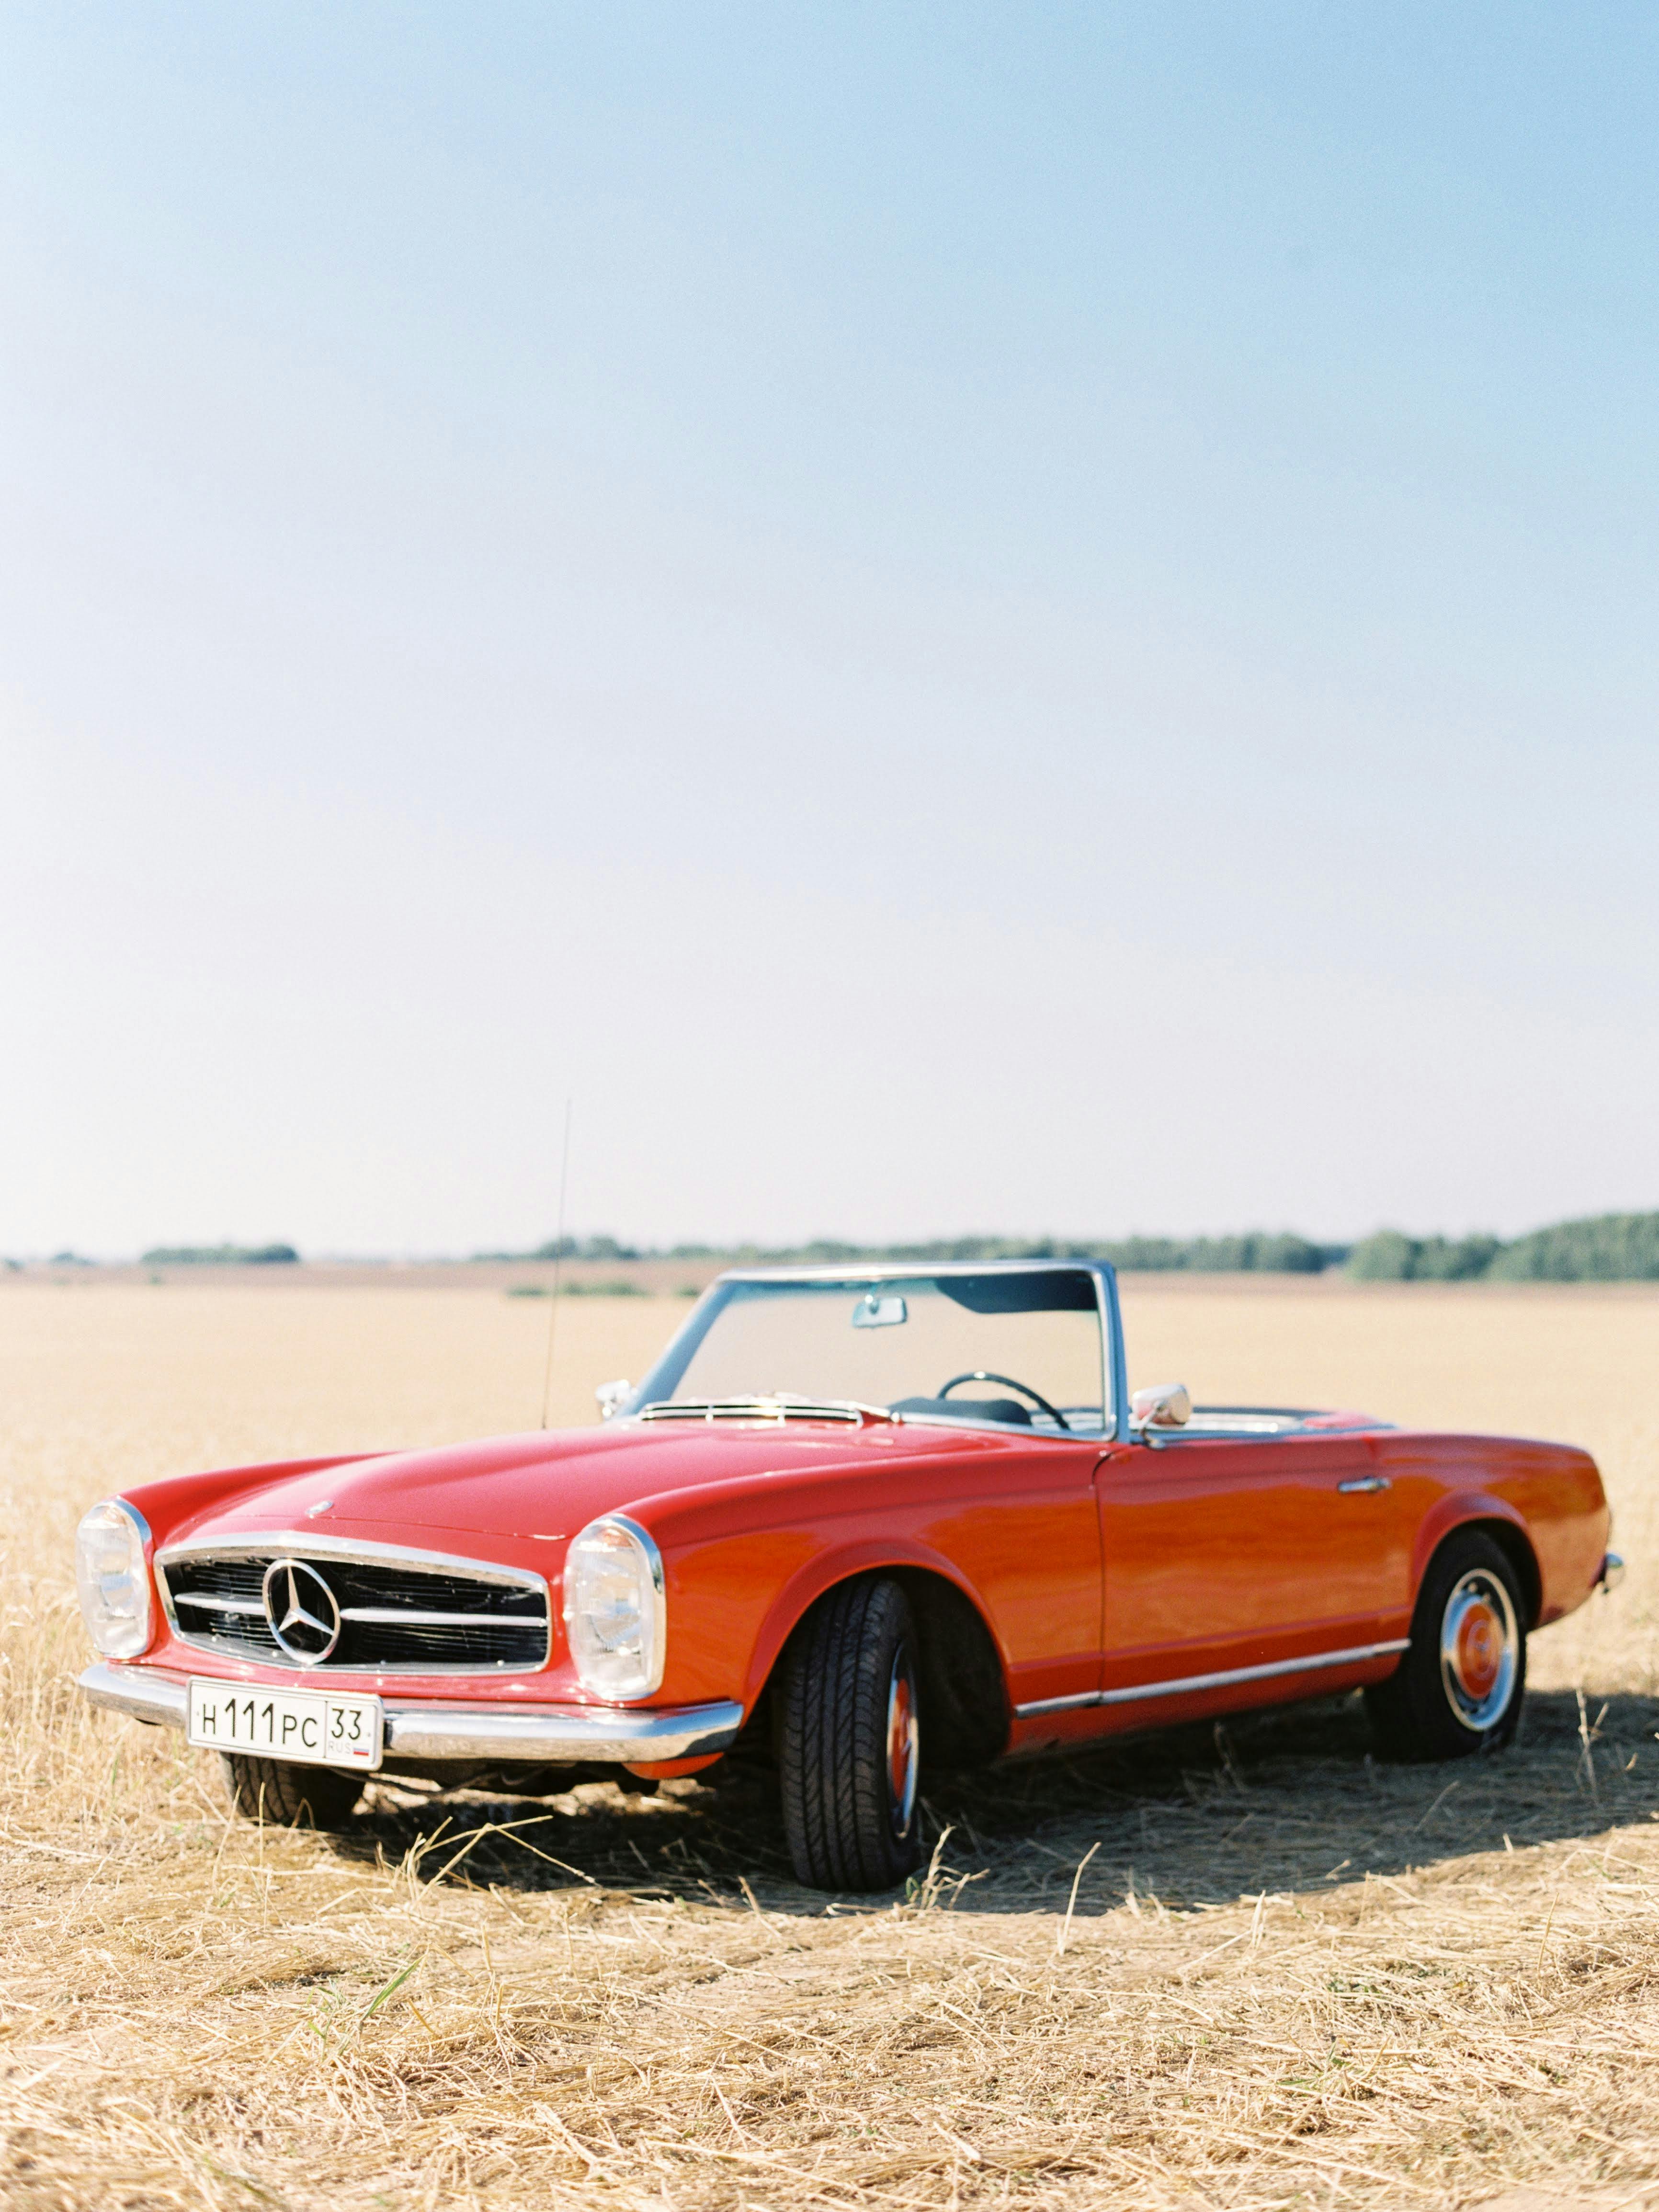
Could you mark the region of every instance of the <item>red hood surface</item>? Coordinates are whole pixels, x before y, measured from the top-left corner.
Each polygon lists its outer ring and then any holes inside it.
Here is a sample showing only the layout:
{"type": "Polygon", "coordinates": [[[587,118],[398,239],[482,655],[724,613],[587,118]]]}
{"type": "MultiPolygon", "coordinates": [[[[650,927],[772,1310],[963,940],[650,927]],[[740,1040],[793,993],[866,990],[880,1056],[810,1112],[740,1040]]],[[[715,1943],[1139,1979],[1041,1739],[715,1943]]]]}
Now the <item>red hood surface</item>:
{"type": "Polygon", "coordinates": [[[262,1480],[182,1520],[160,1538],[164,1543],[189,1535],[303,1528],[386,1540],[398,1527],[543,1541],[568,1539],[599,1515],[639,1506],[667,1492],[737,1479],[869,1468],[872,1458],[997,1447],[997,1438],[969,1431],[879,1424],[860,1430],[805,1423],[750,1425],[726,1421],[642,1426],[635,1424],[517,1436],[295,1469],[272,1469],[262,1480]]]}

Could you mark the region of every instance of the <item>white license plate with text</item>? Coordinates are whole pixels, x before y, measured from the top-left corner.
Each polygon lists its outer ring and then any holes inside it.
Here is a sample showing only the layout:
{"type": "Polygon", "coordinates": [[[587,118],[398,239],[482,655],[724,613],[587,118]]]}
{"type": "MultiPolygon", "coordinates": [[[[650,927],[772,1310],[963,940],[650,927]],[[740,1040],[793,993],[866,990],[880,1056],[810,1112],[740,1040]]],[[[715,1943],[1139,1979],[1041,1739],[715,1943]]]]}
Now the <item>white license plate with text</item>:
{"type": "Polygon", "coordinates": [[[295,1762],[365,1770],[377,1769],[381,1762],[383,1734],[382,1704],[377,1697],[338,1695],[323,1692],[276,1690],[191,1678],[189,1684],[187,1740],[191,1745],[295,1762]]]}

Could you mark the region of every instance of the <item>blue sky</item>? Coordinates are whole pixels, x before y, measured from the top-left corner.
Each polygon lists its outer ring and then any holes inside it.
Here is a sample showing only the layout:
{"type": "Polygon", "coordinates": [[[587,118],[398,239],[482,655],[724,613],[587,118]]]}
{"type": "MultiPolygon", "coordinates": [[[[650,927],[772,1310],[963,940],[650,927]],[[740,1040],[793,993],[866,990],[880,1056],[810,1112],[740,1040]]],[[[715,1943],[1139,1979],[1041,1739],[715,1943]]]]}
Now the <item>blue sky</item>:
{"type": "Polygon", "coordinates": [[[316,1249],[459,1249],[547,1231],[564,1097],[574,1094],[574,1218],[641,1237],[1218,1229],[1519,1226],[1570,1212],[1657,1205],[1655,655],[1659,22],[1644,7],[14,7],[4,18],[0,586],[0,815],[2,1249],[286,1234],[316,1249]]]}

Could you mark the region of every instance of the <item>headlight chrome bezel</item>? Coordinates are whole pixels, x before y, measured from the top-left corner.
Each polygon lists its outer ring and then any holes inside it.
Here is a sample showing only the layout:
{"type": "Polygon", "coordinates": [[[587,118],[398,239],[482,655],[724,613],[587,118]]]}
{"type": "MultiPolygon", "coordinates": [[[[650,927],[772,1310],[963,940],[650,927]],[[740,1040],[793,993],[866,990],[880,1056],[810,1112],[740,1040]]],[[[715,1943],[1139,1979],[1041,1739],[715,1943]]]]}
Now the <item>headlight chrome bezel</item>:
{"type": "Polygon", "coordinates": [[[118,1496],[100,1499],[82,1516],[76,1534],[76,1582],[83,1620],[93,1644],[102,1656],[127,1660],[142,1655],[154,1639],[155,1598],[147,1554],[151,1546],[151,1532],[143,1515],[125,1499],[118,1496]],[[111,1553],[106,1553],[106,1564],[97,1565],[92,1554],[94,1541],[125,1534],[125,1554],[117,1565],[111,1553]],[[107,1603],[125,1583],[137,1599],[122,1608],[107,1603]]]}
{"type": "Polygon", "coordinates": [[[567,1647],[582,1687],[590,1694],[611,1703],[629,1703],[651,1696],[660,1686],[665,1668],[666,1623],[665,1583],[660,1552],[647,1531],[627,1515],[611,1512],[590,1522],[572,1540],[564,1564],[562,1602],[567,1647]],[[600,1577],[625,1574],[631,1581],[635,1631],[609,1640],[598,1621],[595,1602],[600,1577]]]}

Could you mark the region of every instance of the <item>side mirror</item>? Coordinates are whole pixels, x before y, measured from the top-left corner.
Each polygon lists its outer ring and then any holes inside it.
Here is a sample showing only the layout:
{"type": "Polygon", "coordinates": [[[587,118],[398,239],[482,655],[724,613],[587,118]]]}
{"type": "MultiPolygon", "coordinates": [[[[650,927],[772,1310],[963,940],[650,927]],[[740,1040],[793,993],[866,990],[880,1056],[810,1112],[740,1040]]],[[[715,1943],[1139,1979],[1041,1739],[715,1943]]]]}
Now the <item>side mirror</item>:
{"type": "Polygon", "coordinates": [[[1131,1403],[1131,1426],[1144,1429],[1171,1429],[1185,1426],[1192,1413],[1192,1402],[1188,1389],[1182,1383],[1146,1387],[1133,1393],[1131,1403]]]}
{"type": "Polygon", "coordinates": [[[604,1419],[608,1420],[617,1413],[630,1395],[634,1387],[629,1380],[622,1379],[600,1384],[594,1393],[604,1419]]]}

